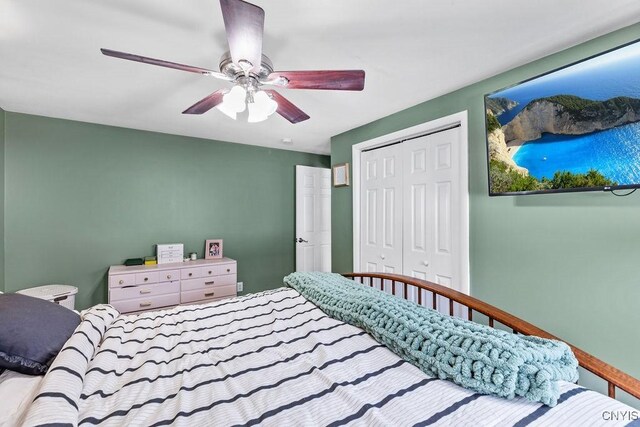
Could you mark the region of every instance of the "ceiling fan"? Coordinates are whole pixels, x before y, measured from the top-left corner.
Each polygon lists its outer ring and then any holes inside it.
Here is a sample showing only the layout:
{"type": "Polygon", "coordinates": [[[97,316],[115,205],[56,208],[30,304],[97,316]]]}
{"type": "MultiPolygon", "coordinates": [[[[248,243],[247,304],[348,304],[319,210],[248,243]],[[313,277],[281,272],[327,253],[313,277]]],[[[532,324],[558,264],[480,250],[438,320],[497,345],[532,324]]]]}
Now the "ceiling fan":
{"type": "Polygon", "coordinates": [[[274,71],[272,63],[262,52],[265,13],[262,8],[242,0],[220,0],[229,49],[221,58],[218,71],[161,60],[107,49],[101,49],[103,55],[206,75],[235,83],[231,89],[219,89],[185,110],[182,114],[202,114],[215,107],[229,117],[236,119],[238,114],[248,110],[248,122],[257,122],[265,120],[272,114],[276,112],[294,124],[309,119],[308,115],[273,89],[261,89],[262,85],[293,89],[344,90],[361,91],[364,87],[365,72],[361,70],[305,71],[274,71]]]}

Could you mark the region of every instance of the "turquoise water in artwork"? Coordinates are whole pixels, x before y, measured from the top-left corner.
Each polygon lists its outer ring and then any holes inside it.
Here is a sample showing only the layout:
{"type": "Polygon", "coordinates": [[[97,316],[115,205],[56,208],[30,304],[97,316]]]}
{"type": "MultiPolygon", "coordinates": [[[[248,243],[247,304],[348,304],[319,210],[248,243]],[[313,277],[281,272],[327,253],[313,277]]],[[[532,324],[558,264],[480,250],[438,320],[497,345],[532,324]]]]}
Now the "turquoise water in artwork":
{"type": "Polygon", "coordinates": [[[556,171],[567,171],[575,173],[586,173],[591,169],[595,169],[619,185],[640,184],[640,122],[607,130],[579,136],[544,134],[542,138],[526,143],[518,150],[513,159],[517,164],[528,169],[530,174],[539,179],[545,177],[551,179],[556,171]]]}
{"type": "MultiPolygon", "coordinates": [[[[575,173],[584,173],[591,169],[596,170],[619,185],[640,184],[640,122],[611,129],[578,136],[544,134],[542,138],[525,143],[512,158],[519,165],[528,169],[530,174],[538,178],[552,178],[556,171],[569,171],[575,173]]],[[[498,116],[499,122],[504,125],[511,121],[528,103],[536,99],[557,95],[573,95],[588,99],[601,101],[620,96],[625,96],[640,99],[640,41],[627,46],[514,87],[495,93],[491,97],[504,97],[518,102],[518,106],[498,116]]]]}

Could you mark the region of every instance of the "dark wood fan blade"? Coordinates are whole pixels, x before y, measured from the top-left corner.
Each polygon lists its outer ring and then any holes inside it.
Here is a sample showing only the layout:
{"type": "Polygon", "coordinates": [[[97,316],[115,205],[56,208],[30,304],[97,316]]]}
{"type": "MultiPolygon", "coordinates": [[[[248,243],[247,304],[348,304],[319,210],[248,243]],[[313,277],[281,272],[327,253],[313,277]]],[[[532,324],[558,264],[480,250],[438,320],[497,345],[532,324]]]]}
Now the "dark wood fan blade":
{"type": "Polygon", "coordinates": [[[342,90],[359,91],[364,89],[365,73],[363,70],[329,70],[325,71],[275,71],[268,76],[269,83],[292,89],[342,90]]]}
{"type": "Polygon", "coordinates": [[[183,110],[183,114],[202,114],[208,111],[213,108],[219,104],[223,101],[224,90],[221,89],[209,95],[196,103],[184,111],[183,110]]]}
{"type": "Polygon", "coordinates": [[[159,66],[176,69],[189,72],[207,75],[226,80],[230,80],[230,78],[222,73],[207,69],[198,67],[181,64],[132,54],[102,48],[101,51],[104,55],[127,60],[149,64],[159,66]]]}
{"type": "Polygon", "coordinates": [[[262,48],[264,28],[264,20],[265,14],[263,9],[250,3],[240,0],[220,0],[223,17],[230,51],[233,62],[242,66],[241,60],[250,62],[252,66],[251,70],[255,72],[259,72],[262,56],[262,48]]]}
{"type": "Polygon", "coordinates": [[[294,124],[304,121],[310,118],[309,116],[275,90],[264,90],[278,103],[277,113],[289,121],[294,124]]]}

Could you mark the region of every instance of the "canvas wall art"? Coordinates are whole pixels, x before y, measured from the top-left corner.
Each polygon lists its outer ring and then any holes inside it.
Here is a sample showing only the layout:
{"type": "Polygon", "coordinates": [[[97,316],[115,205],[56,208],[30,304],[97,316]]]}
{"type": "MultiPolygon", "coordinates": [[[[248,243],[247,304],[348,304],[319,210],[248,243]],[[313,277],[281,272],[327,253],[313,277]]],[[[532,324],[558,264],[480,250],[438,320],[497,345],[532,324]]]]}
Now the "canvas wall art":
{"type": "Polygon", "coordinates": [[[640,41],[629,44],[485,96],[485,103],[489,173],[489,191],[491,195],[551,192],[620,189],[640,186],[640,41]]]}

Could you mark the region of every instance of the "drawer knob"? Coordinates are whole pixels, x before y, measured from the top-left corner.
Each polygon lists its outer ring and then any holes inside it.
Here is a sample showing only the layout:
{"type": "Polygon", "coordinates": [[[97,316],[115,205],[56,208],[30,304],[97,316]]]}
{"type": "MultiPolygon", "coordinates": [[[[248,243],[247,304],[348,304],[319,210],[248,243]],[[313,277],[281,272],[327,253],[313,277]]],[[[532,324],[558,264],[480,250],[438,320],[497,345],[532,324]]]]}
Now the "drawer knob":
{"type": "Polygon", "coordinates": [[[151,306],[151,303],[149,302],[145,303],[141,303],[139,304],[141,308],[143,307],[147,307],[151,306]]]}
{"type": "Polygon", "coordinates": [[[212,285],[216,282],[214,281],[208,281],[210,282],[205,282],[205,285],[212,285]]]}
{"type": "Polygon", "coordinates": [[[148,281],[148,277],[145,277],[144,280],[145,282],[148,281]]]}
{"type": "Polygon", "coordinates": [[[230,272],[230,269],[225,270],[228,272],[230,272]]]}
{"type": "Polygon", "coordinates": [[[167,279],[171,279],[171,275],[167,275],[167,277],[166,275],[167,279]]]}
{"type": "Polygon", "coordinates": [[[209,272],[208,270],[208,274],[211,275],[212,273],[211,269],[209,272]]]}
{"type": "Polygon", "coordinates": [[[206,297],[210,297],[214,296],[214,292],[208,292],[210,293],[205,293],[204,296],[206,297]]]}
{"type": "Polygon", "coordinates": [[[121,281],[120,279],[118,283],[120,284],[124,284],[124,280],[121,279],[121,281]]]}
{"type": "Polygon", "coordinates": [[[188,273],[188,276],[191,277],[192,275],[192,273],[188,273]]]}

